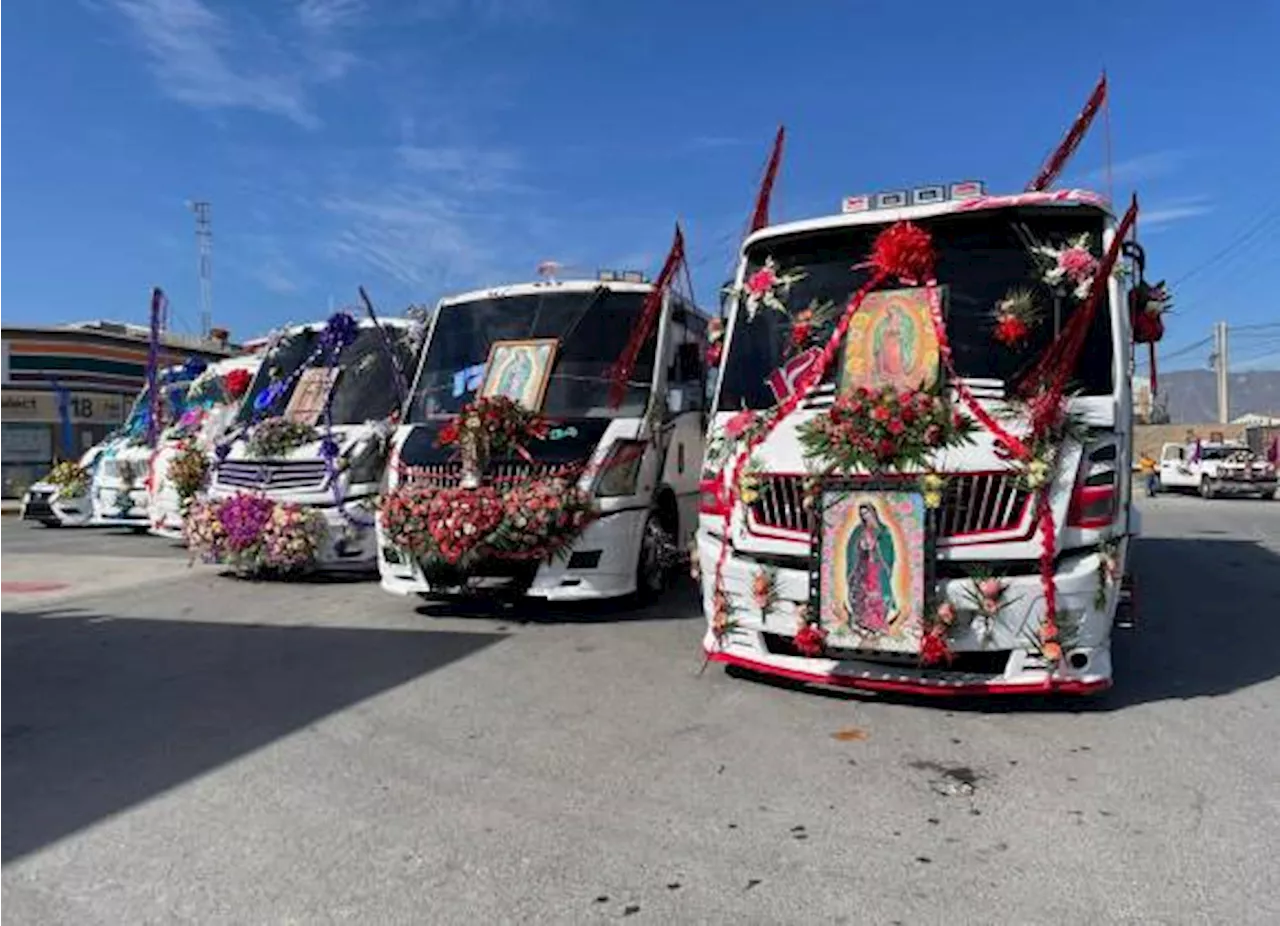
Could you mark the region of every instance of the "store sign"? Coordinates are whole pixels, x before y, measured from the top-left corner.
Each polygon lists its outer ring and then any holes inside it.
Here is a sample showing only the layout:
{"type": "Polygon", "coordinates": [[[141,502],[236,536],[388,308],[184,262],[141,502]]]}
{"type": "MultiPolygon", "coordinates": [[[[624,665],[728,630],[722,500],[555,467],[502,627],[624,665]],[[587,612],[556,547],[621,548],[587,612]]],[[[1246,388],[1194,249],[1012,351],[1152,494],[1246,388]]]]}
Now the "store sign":
{"type": "MultiPolygon", "coordinates": [[[[5,390],[0,396],[0,413],[4,421],[55,422],[61,421],[57,397],[55,393],[5,390]]],[[[122,396],[106,393],[72,392],[69,399],[68,409],[72,422],[83,423],[116,424],[124,420],[124,402],[122,396]]]]}
{"type": "Polygon", "coordinates": [[[4,422],[2,430],[3,459],[5,463],[48,463],[52,458],[52,430],[48,425],[12,424],[4,422]]]}

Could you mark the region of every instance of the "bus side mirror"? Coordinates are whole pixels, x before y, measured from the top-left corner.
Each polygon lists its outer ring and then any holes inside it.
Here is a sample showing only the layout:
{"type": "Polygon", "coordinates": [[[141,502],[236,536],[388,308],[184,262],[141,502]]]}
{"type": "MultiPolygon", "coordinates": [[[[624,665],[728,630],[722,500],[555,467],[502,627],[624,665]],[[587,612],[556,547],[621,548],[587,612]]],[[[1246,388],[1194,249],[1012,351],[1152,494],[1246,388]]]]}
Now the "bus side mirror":
{"type": "Polygon", "coordinates": [[[702,350],[697,343],[687,342],[678,345],[675,360],[676,373],[675,380],[681,383],[699,382],[702,378],[702,350]]]}
{"type": "Polygon", "coordinates": [[[668,388],[667,395],[667,404],[669,413],[673,415],[678,415],[683,412],[685,403],[684,388],[676,387],[668,388]]]}

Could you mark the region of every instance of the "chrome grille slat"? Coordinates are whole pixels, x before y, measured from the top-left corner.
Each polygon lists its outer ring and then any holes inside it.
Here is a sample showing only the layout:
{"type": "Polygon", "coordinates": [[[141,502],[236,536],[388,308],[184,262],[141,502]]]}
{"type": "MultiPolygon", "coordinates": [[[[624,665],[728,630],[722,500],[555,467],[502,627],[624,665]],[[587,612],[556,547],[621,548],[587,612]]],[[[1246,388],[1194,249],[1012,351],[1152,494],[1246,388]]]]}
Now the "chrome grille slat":
{"type": "Polygon", "coordinates": [[[217,467],[215,482],[218,486],[259,490],[291,490],[302,489],[319,490],[324,487],[327,476],[325,464],[321,461],[225,461],[217,467]]]}
{"type": "MultiPolygon", "coordinates": [[[[968,473],[947,476],[941,509],[938,514],[939,536],[945,538],[1014,529],[1019,525],[1029,494],[1017,485],[1016,478],[1012,473],[968,473]]],[[[750,506],[754,523],[767,529],[809,533],[815,529],[817,514],[804,507],[804,477],[785,475],[762,475],[758,500],[750,506]]]]}

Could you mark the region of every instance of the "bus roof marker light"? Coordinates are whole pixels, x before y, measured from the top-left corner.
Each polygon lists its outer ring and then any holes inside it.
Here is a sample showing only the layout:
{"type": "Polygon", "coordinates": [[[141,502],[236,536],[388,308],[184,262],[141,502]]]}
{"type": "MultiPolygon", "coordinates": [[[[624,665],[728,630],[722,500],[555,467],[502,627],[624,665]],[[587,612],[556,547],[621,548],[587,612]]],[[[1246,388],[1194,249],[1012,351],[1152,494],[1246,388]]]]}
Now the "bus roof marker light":
{"type": "Polygon", "coordinates": [[[619,274],[613,270],[599,270],[597,276],[598,281],[605,282],[615,282],[619,280],[619,274]]]}
{"type": "Polygon", "coordinates": [[[876,200],[875,207],[878,209],[899,208],[904,207],[908,204],[908,195],[906,191],[890,191],[876,194],[876,200]]]}
{"type": "Polygon", "coordinates": [[[929,205],[942,202],[947,199],[946,188],[941,185],[932,185],[914,189],[911,194],[913,205],[929,205]]]}
{"type": "Polygon", "coordinates": [[[644,274],[640,271],[631,270],[625,271],[621,274],[621,279],[623,282],[634,283],[644,283],[645,281],[644,274]]]}
{"type": "Polygon", "coordinates": [[[871,210],[871,201],[869,196],[865,195],[859,196],[848,196],[843,198],[842,203],[842,213],[848,214],[865,212],[871,210]]]}
{"type": "Polygon", "coordinates": [[[950,190],[950,199],[955,200],[966,200],[980,198],[984,193],[984,186],[982,182],[978,181],[966,181],[952,184],[950,190]]]}

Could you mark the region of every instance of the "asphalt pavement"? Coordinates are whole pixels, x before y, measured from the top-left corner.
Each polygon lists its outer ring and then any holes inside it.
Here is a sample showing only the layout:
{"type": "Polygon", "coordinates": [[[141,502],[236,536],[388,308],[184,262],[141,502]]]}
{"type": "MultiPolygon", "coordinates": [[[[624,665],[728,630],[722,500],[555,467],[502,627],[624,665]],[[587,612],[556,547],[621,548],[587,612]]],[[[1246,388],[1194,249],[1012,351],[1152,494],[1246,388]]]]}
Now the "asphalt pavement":
{"type": "Polygon", "coordinates": [[[689,586],[649,610],[461,613],[385,594],[372,582],[251,583],[186,565],[186,553],[161,540],[3,523],[3,892],[5,922],[29,924],[208,923],[809,923],[931,924],[1280,923],[1280,706],[1280,502],[1163,497],[1143,503],[1146,535],[1136,548],[1139,626],[1115,636],[1117,687],[1093,701],[934,702],[820,693],[733,677],[700,661],[701,617],[689,586]],[[73,578],[140,555],[148,558],[123,588],[73,578]],[[60,589],[37,591],[44,562],[60,589]]]}

